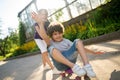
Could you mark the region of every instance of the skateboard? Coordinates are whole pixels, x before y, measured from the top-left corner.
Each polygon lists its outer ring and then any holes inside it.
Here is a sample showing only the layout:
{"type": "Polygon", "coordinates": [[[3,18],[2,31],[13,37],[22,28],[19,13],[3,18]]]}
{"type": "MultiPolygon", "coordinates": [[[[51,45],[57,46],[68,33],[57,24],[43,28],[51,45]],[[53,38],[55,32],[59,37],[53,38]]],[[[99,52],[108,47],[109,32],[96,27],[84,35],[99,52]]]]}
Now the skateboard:
{"type": "MultiPolygon", "coordinates": [[[[59,74],[63,77],[68,77],[72,76],[73,72],[71,69],[68,69],[66,70],[62,73],[59,74]]],[[[82,76],[84,77],[84,80],[90,80],[90,78],[86,75],[82,76]]],[[[81,80],[82,77],[77,76],[76,75],[75,80],[81,80]]]]}

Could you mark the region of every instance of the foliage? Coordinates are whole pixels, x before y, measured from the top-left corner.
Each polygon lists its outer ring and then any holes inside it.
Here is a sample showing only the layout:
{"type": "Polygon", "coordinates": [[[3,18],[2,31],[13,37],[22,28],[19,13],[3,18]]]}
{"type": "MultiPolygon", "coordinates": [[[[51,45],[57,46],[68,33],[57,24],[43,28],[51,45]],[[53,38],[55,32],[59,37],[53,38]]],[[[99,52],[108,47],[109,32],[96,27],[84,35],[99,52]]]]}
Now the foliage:
{"type": "Polygon", "coordinates": [[[17,48],[14,52],[10,57],[21,55],[27,53],[27,51],[20,48],[17,48]]]}
{"type": "Polygon", "coordinates": [[[1,41],[0,46],[0,55],[5,57],[6,53],[7,48],[6,50],[7,45],[6,47],[6,45],[8,37],[7,35],[7,37],[2,40],[1,38],[0,43],[1,41]]]}
{"type": "Polygon", "coordinates": [[[105,19],[103,24],[102,22],[100,26],[100,23],[99,25],[94,23],[94,21],[88,20],[85,25],[78,24],[74,24],[70,26],[67,26],[65,29],[64,37],[70,39],[72,41],[77,38],[79,38],[83,40],[86,39],[91,38],[102,35],[116,31],[120,30],[120,21],[119,19],[116,23],[116,21],[112,19],[105,19]]]}
{"type": "MultiPolygon", "coordinates": [[[[36,45],[34,41],[30,41],[26,43],[21,46],[16,47],[16,48],[13,53],[12,56],[16,56],[24,54],[29,52],[33,52],[38,50],[36,47],[36,45]]],[[[10,55],[10,57],[11,57],[11,56],[10,55]]]]}
{"type": "Polygon", "coordinates": [[[60,9],[59,12],[58,11],[55,15],[56,20],[59,21],[60,17],[64,14],[63,13],[60,9]]]}
{"type": "Polygon", "coordinates": [[[11,53],[10,49],[11,51],[11,47],[12,48],[16,47],[18,44],[18,34],[16,29],[14,32],[12,28],[10,28],[8,29],[9,35],[10,36],[5,37],[5,38],[0,40],[1,44],[0,45],[0,55],[5,57],[8,53],[11,53]]]}
{"type": "Polygon", "coordinates": [[[25,32],[25,28],[24,30],[25,26],[23,22],[22,24],[21,20],[19,23],[19,44],[22,45],[25,43],[26,39],[25,32]]]}
{"type": "Polygon", "coordinates": [[[24,50],[29,51],[33,49],[36,45],[37,44],[33,41],[30,41],[21,46],[21,49],[24,50]]]}
{"type": "Polygon", "coordinates": [[[77,38],[85,39],[87,37],[83,35],[86,35],[86,31],[87,29],[85,25],[84,27],[80,21],[80,24],[77,24],[77,23],[70,26],[68,26],[65,28],[64,37],[70,39],[72,41],[77,38]],[[80,36],[80,34],[81,34],[81,35],[80,36]]]}
{"type": "MultiPolygon", "coordinates": [[[[119,11],[120,7],[120,0],[112,0],[110,1],[106,4],[98,8],[93,12],[90,14],[91,18],[90,16],[90,20],[94,22],[96,25],[97,23],[97,25],[105,22],[105,20],[107,20],[112,19],[109,21],[113,20],[118,21],[119,18],[120,20],[120,14],[119,16],[120,12],[120,9],[119,11]]],[[[104,25],[103,26],[104,28],[104,25]]]]}

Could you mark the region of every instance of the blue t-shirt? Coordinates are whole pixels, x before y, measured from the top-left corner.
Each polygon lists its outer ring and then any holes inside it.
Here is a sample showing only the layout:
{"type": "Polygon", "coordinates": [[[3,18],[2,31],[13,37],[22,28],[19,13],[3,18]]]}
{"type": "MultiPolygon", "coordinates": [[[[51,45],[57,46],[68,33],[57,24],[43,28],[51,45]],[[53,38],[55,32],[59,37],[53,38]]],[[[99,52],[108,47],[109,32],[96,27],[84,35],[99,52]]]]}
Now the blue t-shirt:
{"type": "MultiPolygon", "coordinates": [[[[36,30],[35,28],[34,40],[35,39],[39,39],[43,40],[36,30]]],[[[50,22],[48,20],[46,23],[45,21],[44,28],[46,32],[47,30],[48,25],[49,27],[50,22]]],[[[36,22],[34,25],[34,27],[39,26],[36,22]]]]}

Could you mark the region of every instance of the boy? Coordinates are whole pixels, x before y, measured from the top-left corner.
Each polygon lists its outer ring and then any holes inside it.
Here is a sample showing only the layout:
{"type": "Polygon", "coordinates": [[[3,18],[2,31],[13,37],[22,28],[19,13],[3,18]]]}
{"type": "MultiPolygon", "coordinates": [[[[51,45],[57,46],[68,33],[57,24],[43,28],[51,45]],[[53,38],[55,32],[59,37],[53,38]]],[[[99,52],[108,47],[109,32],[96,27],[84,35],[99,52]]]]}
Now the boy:
{"type": "Polygon", "coordinates": [[[36,15],[35,13],[33,19],[38,22],[39,27],[40,25],[40,29],[39,33],[44,41],[46,42],[48,47],[49,47],[49,52],[54,64],[54,65],[58,70],[63,71],[68,69],[71,68],[73,72],[79,76],[82,76],[86,74],[90,77],[95,77],[96,75],[93,70],[91,65],[90,65],[85,51],[88,51],[92,53],[96,53],[92,51],[85,48],[84,47],[81,40],[77,39],[73,42],[70,41],[70,40],[63,38],[63,35],[64,29],[63,25],[57,22],[54,22],[50,24],[47,30],[47,32],[49,36],[48,38],[47,33],[46,35],[44,27],[44,23],[41,18],[38,21],[37,17],[37,13],[36,15]],[[76,64],[75,64],[77,57],[78,53],[81,57],[84,65],[83,68],[80,68],[80,66],[76,64]],[[50,36],[51,39],[49,39],[50,36]],[[76,52],[77,50],[77,54],[76,52]]]}

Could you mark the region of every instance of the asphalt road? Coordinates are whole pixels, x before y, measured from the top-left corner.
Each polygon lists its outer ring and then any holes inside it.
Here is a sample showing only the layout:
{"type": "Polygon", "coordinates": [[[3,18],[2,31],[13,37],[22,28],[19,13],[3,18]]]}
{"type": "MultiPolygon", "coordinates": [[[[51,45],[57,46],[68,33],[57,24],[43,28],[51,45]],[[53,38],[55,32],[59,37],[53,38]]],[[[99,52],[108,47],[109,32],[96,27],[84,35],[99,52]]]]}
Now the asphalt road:
{"type": "MultiPolygon", "coordinates": [[[[72,80],[74,79],[76,75],[73,74],[72,76],[68,78],[64,78],[59,75],[57,71],[54,71],[50,70],[48,66],[44,68],[41,62],[42,62],[41,57],[38,53],[37,55],[30,56],[22,58],[11,60],[5,61],[1,61],[0,64],[0,80],[72,80]]],[[[95,55],[87,53],[88,57],[93,68],[97,75],[97,78],[91,79],[92,80],[120,80],[120,40],[113,40],[115,41],[106,42],[92,45],[84,46],[95,51],[104,51],[105,53],[103,54],[95,55]]],[[[77,64],[80,64],[78,65],[82,66],[82,62],[80,57],[78,57],[77,64]]],[[[82,80],[84,80],[83,77],[82,80]]]]}

